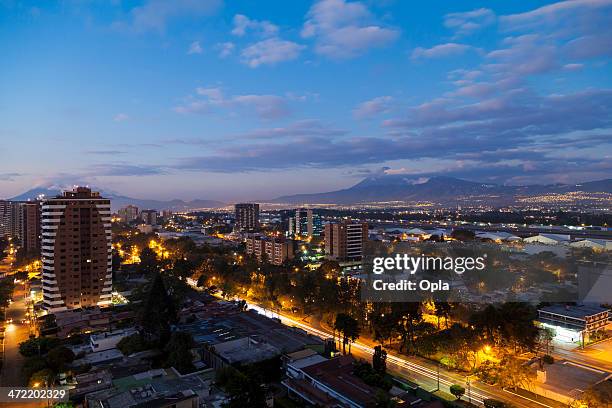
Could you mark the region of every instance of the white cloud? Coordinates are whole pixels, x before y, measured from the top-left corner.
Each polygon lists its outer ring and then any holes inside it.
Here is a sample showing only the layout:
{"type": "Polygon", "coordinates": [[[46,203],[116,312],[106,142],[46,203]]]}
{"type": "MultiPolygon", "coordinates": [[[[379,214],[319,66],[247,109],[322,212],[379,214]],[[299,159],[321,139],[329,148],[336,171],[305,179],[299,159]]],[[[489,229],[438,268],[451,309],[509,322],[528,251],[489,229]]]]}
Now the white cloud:
{"type": "Polygon", "coordinates": [[[263,65],[273,65],[277,63],[296,59],[305,47],[292,41],[288,41],[277,38],[271,38],[257,42],[247,47],[241,51],[242,62],[253,68],[263,65]]]}
{"type": "Polygon", "coordinates": [[[203,50],[199,41],[195,41],[190,44],[187,54],[200,54],[204,51],[203,50]]]}
{"type": "Polygon", "coordinates": [[[123,113],[119,113],[115,115],[113,119],[116,122],[121,122],[126,121],[130,118],[129,117],[127,114],[123,113]]]}
{"type": "Polygon", "coordinates": [[[131,11],[131,21],[127,22],[115,22],[114,26],[118,28],[128,28],[138,32],[153,31],[164,32],[168,21],[172,19],[185,16],[194,17],[211,14],[217,10],[222,3],[222,0],[174,0],[170,1],[164,0],[146,0],[142,6],[134,7],[131,11]]]}
{"type": "Polygon", "coordinates": [[[473,49],[473,47],[468,45],[455,43],[445,43],[447,44],[442,44],[429,48],[425,48],[419,47],[415,48],[412,54],[412,59],[423,58],[438,58],[459,55],[461,55],[468,51],[473,49]]]}
{"type": "Polygon", "coordinates": [[[484,8],[478,9],[466,12],[451,13],[444,15],[444,24],[446,27],[455,31],[456,36],[463,36],[471,34],[476,31],[495,22],[496,18],[495,14],[492,10],[484,8]]]}
{"type": "Polygon", "coordinates": [[[353,116],[358,119],[366,119],[371,118],[379,114],[384,113],[390,111],[393,100],[392,96],[380,96],[364,102],[358,105],[353,111],[353,116]]]}
{"type": "Polygon", "coordinates": [[[217,43],[216,48],[219,52],[219,57],[223,59],[223,58],[227,58],[228,56],[232,54],[235,48],[235,44],[231,42],[225,42],[221,43],[217,43]]]}
{"type": "Polygon", "coordinates": [[[320,0],[311,7],[309,11],[301,33],[303,38],[313,38],[315,42],[315,52],[331,58],[348,58],[362,54],[371,48],[386,46],[399,36],[399,31],[395,29],[381,26],[376,24],[374,17],[362,2],[348,2],[344,0],[320,0]]]}
{"type": "Polygon", "coordinates": [[[234,27],[231,32],[233,35],[241,37],[245,35],[248,31],[252,31],[256,32],[261,35],[266,36],[275,36],[278,32],[278,28],[279,27],[268,21],[261,21],[249,19],[247,16],[240,14],[236,14],[233,19],[234,27]]]}
{"type": "Polygon", "coordinates": [[[274,119],[286,116],[290,113],[286,98],[281,96],[268,94],[249,94],[228,96],[224,95],[222,89],[217,87],[197,87],[196,92],[198,99],[191,98],[190,102],[174,108],[177,113],[186,114],[196,113],[201,114],[206,114],[211,112],[216,109],[240,109],[250,112],[263,119],[274,119]]]}

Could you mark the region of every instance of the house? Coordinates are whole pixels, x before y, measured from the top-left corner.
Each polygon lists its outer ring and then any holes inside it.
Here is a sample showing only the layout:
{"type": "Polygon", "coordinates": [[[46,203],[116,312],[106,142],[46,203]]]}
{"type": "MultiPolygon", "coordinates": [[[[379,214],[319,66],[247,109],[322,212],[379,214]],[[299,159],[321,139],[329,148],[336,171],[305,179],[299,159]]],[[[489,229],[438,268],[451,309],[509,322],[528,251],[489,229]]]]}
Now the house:
{"type": "Polygon", "coordinates": [[[367,408],[376,406],[376,399],[377,389],[366,384],[359,378],[353,374],[355,360],[350,356],[342,356],[328,360],[298,368],[298,364],[293,364],[294,370],[291,376],[282,382],[290,397],[314,406],[332,407],[367,408]]]}

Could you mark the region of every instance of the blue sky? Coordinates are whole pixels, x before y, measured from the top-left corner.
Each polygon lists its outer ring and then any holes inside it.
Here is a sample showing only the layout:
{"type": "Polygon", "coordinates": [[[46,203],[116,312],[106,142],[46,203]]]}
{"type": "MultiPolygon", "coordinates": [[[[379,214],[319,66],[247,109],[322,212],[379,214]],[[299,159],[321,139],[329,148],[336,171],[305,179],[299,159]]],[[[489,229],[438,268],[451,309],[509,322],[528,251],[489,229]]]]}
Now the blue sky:
{"type": "Polygon", "coordinates": [[[287,1],[157,0],[133,1],[60,1],[36,2],[0,0],[0,197],[10,197],[34,186],[87,184],[137,197],[234,200],[271,198],[286,194],[326,191],[349,186],[369,175],[404,174],[411,180],[444,174],[473,180],[513,184],[584,181],[612,177],[612,101],[612,0],[579,0],[559,2],[531,1],[347,1],[341,0],[287,1]]]}

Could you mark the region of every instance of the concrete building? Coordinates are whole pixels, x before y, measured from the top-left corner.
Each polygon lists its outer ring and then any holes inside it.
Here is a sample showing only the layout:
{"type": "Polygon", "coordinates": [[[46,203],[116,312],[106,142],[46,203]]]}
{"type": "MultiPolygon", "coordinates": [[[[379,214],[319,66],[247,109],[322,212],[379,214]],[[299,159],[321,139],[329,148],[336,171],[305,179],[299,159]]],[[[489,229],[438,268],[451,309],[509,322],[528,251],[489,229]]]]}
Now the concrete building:
{"type": "Polygon", "coordinates": [[[563,341],[569,342],[586,341],[591,334],[605,329],[608,322],[609,314],[610,310],[599,306],[589,306],[585,305],[575,306],[553,305],[549,306],[545,306],[538,310],[538,320],[543,326],[548,327],[554,330],[557,338],[563,341]]]}
{"type": "Polygon", "coordinates": [[[246,365],[270,359],[281,354],[281,351],[274,347],[263,339],[256,336],[250,336],[215,344],[213,347],[203,349],[204,360],[207,365],[216,369],[236,365],[246,365]]]}
{"type": "Polygon", "coordinates": [[[376,406],[377,389],[368,385],[359,378],[353,374],[355,360],[350,356],[343,356],[297,368],[298,364],[293,363],[292,375],[282,382],[291,398],[299,400],[313,406],[334,407],[367,408],[376,406]]]}
{"type": "Polygon", "coordinates": [[[362,258],[364,245],[368,238],[368,223],[346,221],[339,223],[331,223],[325,225],[325,244],[326,256],[331,259],[341,262],[350,261],[360,261],[362,258]]]}
{"type": "Polygon", "coordinates": [[[61,195],[42,202],[42,221],[43,305],[50,312],[94,306],[110,306],[112,285],[111,218],[110,201],[85,187],[78,187],[71,191],[66,191],[61,195]]]}
{"type": "Polygon", "coordinates": [[[36,201],[37,202],[25,202],[21,204],[22,215],[21,247],[29,254],[34,254],[38,255],[40,251],[41,233],[41,218],[40,203],[36,201]]]}
{"type": "Polygon", "coordinates": [[[268,262],[277,265],[281,265],[286,261],[294,258],[294,248],[293,241],[282,237],[268,237],[262,234],[248,234],[245,241],[247,254],[256,256],[259,261],[261,261],[265,258],[268,262]]]}
{"type": "Polygon", "coordinates": [[[530,237],[525,238],[522,240],[526,243],[539,243],[549,245],[557,245],[568,244],[570,240],[570,235],[560,234],[556,234],[543,233],[530,237]]]}
{"type": "Polygon", "coordinates": [[[130,222],[137,220],[139,216],[139,209],[137,206],[131,205],[127,205],[127,206],[122,208],[118,210],[118,214],[122,221],[127,223],[130,222]]]}
{"type": "Polygon", "coordinates": [[[296,209],[295,216],[290,221],[290,234],[306,238],[316,236],[320,236],[323,232],[322,220],[318,214],[314,213],[312,209],[299,208],[301,209],[296,209]]]}
{"type": "Polygon", "coordinates": [[[598,239],[589,238],[587,239],[583,239],[570,243],[570,247],[577,248],[589,248],[595,251],[612,251],[612,240],[598,239]]]}
{"type": "Polygon", "coordinates": [[[253,203],[240,203],[235,205],[235,230],[241,232],[254,232],[259,231],[260,227],[259,214],[259,204],[253,203]]]}
{"type": "Polygon", "coordinates": [[[157,225],[157,217],[158,215],[157,210],[150,209],[148,210],[144,210],[140,213],[140,217],[144,224],[153,226],[157,225]]]}
{"type": "Polygon", "coordinates": [[[104,351],[116,348],[117,344],[124,338],[132,335],[136,333],[136,330],[132,329],[125,329],[112,332],[106,332],[94,334],[90,335],[90,345],[92,352],[97,352],[104,351]]]}

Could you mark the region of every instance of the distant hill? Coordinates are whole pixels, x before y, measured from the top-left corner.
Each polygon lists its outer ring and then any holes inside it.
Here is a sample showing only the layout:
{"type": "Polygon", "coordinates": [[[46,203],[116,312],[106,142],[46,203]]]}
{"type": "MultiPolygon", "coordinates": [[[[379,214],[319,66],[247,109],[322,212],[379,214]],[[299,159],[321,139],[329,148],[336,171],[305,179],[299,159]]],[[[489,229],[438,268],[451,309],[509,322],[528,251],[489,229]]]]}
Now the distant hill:
{"type": "Polygon", "coordinates": [[[575,191],[612,193],[612,179],[601,180],[577,184],[533,185],[525,186],[509,186],[497,184],[476,182],[449,177],[434,177],[422,180],[417,180],[404,175],[381,175],[369,177],[349,188],[330,192],[309,194],[301,194],[278,197],[272,202],[292,204],[327,204],[331,203],[342,204],[352,204],[370,202],[397,201],[430,201],[440,203],[446,203],[461,202],[470,197],[491,203],[510,203],[515,201],[517,196],[528,196],[575,191]]]}
{"type": "MultiPolygon", "coordinates": [[[[189,201],[185,201],[177,199],[168,201],[147,199],[141,199],[124,196],[111,193],[106,193],[102,191],[102,196],[110,199],[113,211],[130,204],[134,205],[142,209],[154,209],[158,210],[169,209],[173,211],[182,211],[206,208],[215,208],[224,207],[226,204],[222,202],[213,200],[204,200],[200,199],[189,201]]],[[[33,200],[42,195],[46,197],[53,197],[61,194],[61,189],[45,188],[34,188],[10,199],[12,200],[21,201],[33,200]]]]}

